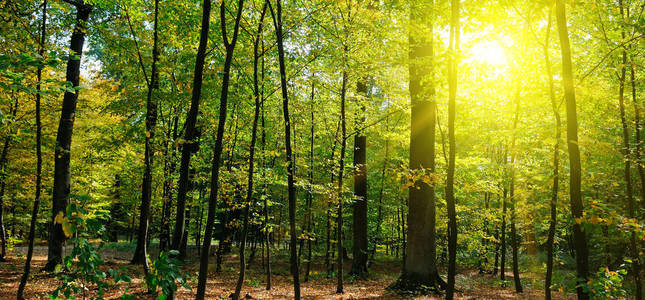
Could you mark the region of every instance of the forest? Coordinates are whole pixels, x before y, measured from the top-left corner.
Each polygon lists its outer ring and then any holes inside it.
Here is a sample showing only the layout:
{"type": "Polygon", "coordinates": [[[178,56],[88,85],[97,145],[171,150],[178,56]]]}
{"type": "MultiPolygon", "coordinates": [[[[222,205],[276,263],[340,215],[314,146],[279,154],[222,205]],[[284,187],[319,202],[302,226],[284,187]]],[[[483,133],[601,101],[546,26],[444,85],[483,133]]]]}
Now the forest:
{"type": "Polygon", "coordinates": [[[586,299],[644,299],[642,260],[645,256],[645,147],[640,116],[645,102],[645,0],[1,0],[0,8],[0,299],[586,299]]]}

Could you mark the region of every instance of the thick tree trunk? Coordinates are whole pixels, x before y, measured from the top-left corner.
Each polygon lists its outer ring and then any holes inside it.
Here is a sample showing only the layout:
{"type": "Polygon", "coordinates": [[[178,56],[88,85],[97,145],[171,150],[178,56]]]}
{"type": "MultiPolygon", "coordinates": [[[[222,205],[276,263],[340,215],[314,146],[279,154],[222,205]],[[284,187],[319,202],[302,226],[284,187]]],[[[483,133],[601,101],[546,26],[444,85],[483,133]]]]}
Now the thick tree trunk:
{"type": "MultiPolygon", "coordinates": [[[[150,216],[150,210],[152,195],[152,173],[154,153],[153,142],[157,120],[157,104],[153,97],[154,89],[158,88],[158,84],[157,63],[159,55],[158,48],[158,22],[159,0],[155,0],[153,34],[153,42],[151,72],[150,78],[148,81],[148,89],[146,101],[145,140],[144,169],[142,188],[142,196],[140,210],[139,230],[137,236],[137,244],[131,264],[142,264],[146,273],[148,269],[147,252],[148,229],[150,216]]],[[[142,69],[145,64],[141,61],[142,69]]]]}
{"type": "Polygon", "coordinates": [[[284,53],[282,13],[282,7],[281,0],[276,0],[276,12],[270,7],[276,32],[276,37],[277,43],[280,74],[281,87],[283,102],[283,114],[285,129],[285,141],[287,170],[288,192],[289,219],[290,235],[290,267],[293,278],[294,296],[296,300],[300,299],[300,291],[299,270],[297,258],[297,239],[295,219],[296,209],[296,191],[294,179],[294,173],[295,169],[291,145],[291,125],[289,117],[289,105],[287,87],[286,69],[285,64],[284,53]]]}
{"type": "Polygon", "coordinates": [[[553,268],[553,261],[554,255],[553,251],[557,218],[557,204],[558,196],[559,174],[559,154],[561,135],[561,119],[558,105],[556,99],[555,94],[553,77],[551,69],[551,64],[548,51],[549,47],[549,42],[552,20],[551,8],[549,8],[546,38],[544,46],[545,65],[547,73],[549,87],[549,95],[556,123],[555,132],[555,141],[553,159],[553,180],[550,205],[550,215],[549,228],[547,240],[547,266],[545,278],[545,300],[551,300],[551,287],[553,268]]]}
{"type": "Polygon", "coordinates": [[[455,133],[455,119],[457,83],[457,55],[459,47],[459,0],[451,0],[451,6],[450,47],[450,55],[448,64],[449,72],[448,132],[449,146],[449,154],[446,184],[446,200],[448,220],[448,248],[449,252],[448,267],[448,276],[446,292],[446,299],[451,300],[454,298],[456,266],[457,230],[456,211],[456,201],[454,193],[454,185],[456,150],[455,133]]]}
{"type": "Polygon", "coordinates": [[[570,177],[569,182],[571,209],[573,220],[573,233],[578,283],[577,291],[578,299],[583,300],[589,299],[590,295],[583,287],[588,280],[589,267],[588,260],[588,249],[587,245],[586,234],[581,225],[584,210],[583,205],[581,191],[581,169],[580,154],[578,142],[578,130],[573,72],[565,9],[565,5],[563,0],[556,0],[556,16],[562,55],[562,72],[564,92],[564,96],[566,103],[567,125],[567,142],[570,164],[570,177]]]}
{"type": "MultiPolygon", "coordinates": [[[[53,271],[56,266],[62,262],[64,244],[66,237],[61,224],[55,222],[56,216],[60,214],[64,215],[69,201],[70,187],[70,153],[75,116],[78,97],[78,89],[74,92],[65,92],[62,105],[61,115],[58,127],[54,157],[55,164],[54,177],[51,228],[48,243],[48,261],[43,269],[49,271],[53,271]]],[[[70,43],[70,56],[67,63],[66,74],[66,79],[74,87],[79,86],[80,68],[83,46],[87,29],[87,22],[93,6],[81,2],[76,7],[77,11],[75,24],[70,43]]]]}
{"type": "MultiPolygon", "coordinates": [[[[432,84],[426,85],[421,82],[432,82],[433,70],[432,64],[433,54],[432,30],[434,26],[432,22],[434,5],[433,0],[419,4],[414,1],[410,11],[410,22],[416,30],[411,31],[409,37],[410,48],[409,55],[409,86],[411,102],[410,165],[410,169],[415,170],[425,168],[428,176],[434,176],[435,168],[435,138],[436,110],[435,93],[432,84]]],[[[405,267],[399,279],[391,288],[406,290],[438,290],[446,285],[437,272],[436,259],[435,209],[435,195],[433,183],[418,181],[409,190],[408,241],[405,267]]]]}
{"type": "MultiPolygon", "coordinates": [[[[35,196],[30,223],[30,227],[28,237],[28,248],[25,263],[24,271],[18,288],[17,295],[17,300],[24,300],[23,294],[29,277],[34,248],[35,230],[39,208],[42,189],[42,149],[41,137],[42,133],[41,112],[41,84],[43,67],[39,66],[37,70],[37,80],[35,106],[36,138],[36,152],[37,164],[36,175],[35,196]]],[[[43,6],[39,47],[39,55],[43,56],[45,50],[47,11],[47,0],[43,0],[43,6]]]]}
{"type": "MultiPolygon", "coordinates": [[[[210,186],[211,186],[208,209],[207,219],[200,259],[200,264],[196,299],[204,299],[208,273],[208,263],[213,229],[215,221],[219,183],[219,177],[220,159],[222,151],[223,137],[227,111],[227,101],[231,66],[235,47],[237,40],[243,8],[244,0],[239,0],[235,20],[233,36],[230,42],[227,37],[226,20],[226,12],[225,1],[222,1],[220,7],[220,21],[223,40],[226,51],[220,100],[218,126],[216,136],[216,140],[213,155],[210,186]]],[[[200,38],[200,47],[198,53],[202,56],[200,60],[201,64],[199,71],[200,85],[206,46],[208,37],[208,33],[210,8],[210,0],[205,0],[202,23],[202,38],[200,38]]]]}
{"type": "Polygon", "coordinates": [[[360,97],[368,96],[367,80],[364,78],[357,82],[357,94],[361,103],[357,106],[361,108],[359,112],[360,116],[356,125],[359,131],[355,136],[354,141],[354,191],[353,214],[353,256],[351,272],[352,275],[361,278],[365,278],[368,274],[367,264],[368,262],[368,240],[367,197],[367,178],[366,155],[366,138],[364,130],[360,129],[363,125],[365,121],[364,104],[360,97]]]}

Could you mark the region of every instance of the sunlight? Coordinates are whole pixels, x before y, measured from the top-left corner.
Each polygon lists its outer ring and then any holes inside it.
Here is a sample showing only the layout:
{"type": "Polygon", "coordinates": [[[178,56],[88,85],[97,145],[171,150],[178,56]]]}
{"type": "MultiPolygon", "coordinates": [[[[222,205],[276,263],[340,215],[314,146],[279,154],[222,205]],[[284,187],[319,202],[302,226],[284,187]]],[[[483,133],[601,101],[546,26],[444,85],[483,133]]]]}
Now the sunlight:
{"type": "Polygon", "coordinates": [[[485,64],[496,67],[502,67],[507,65],[507,58],[503,47],[496,41],[483,41],[474,45],[471,49],[471,57],[473,61],[477,61],[478,63],[485,64]]]}

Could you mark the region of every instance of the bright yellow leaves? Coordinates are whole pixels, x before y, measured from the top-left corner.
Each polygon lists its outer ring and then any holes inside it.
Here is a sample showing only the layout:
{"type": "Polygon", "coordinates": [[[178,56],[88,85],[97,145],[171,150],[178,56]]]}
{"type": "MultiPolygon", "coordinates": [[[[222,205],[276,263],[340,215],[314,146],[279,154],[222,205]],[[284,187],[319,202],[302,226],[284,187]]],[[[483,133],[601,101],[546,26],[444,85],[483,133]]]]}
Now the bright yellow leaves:
{"type": "Polygon", "coordinates": [[[72,237],[74,230],[72,226],[72,225],[67,217],[65,217],[62,211],[59,211],[54,220],[54,224],[61,224],[62,228],[63,231],[66,237],[72,237]]]}

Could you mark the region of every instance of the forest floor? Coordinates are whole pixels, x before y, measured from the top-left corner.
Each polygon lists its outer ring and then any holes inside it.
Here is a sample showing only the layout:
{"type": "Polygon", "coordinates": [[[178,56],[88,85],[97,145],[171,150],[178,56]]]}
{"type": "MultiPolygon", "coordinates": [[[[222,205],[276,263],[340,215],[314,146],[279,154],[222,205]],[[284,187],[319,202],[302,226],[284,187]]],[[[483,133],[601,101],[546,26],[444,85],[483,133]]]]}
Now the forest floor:
{"type": "MultiPolygon", "coordinates": [[[[345,276],[345,294],[336,294],[336,278],[327,278],[323,264],[312,264],[312,270],[308,282],[301,282],[301,291],[304,299],[441,299],[441,295],[417,296],[403,296],[394,294],[386,289],[396,279],[400,272],[400,260],[393,257],[379,256],[370,267],[370,277],[365,280],[355,280],[349,276],[345,276]]],[[[456,299],[543,299],[542,282],[536,274],[522,274],[525,291],[521,294],[515,293],[512,284],[512,274],[507,271],[507,281],[503,282],[496,276],[481,274],[475,270],[460,270],[456,278],[456,285],[460,291],[457,295],[456,299]]],[[[245,283],[241,296],[248,294],[253,299],[293,299],[292,280],[289,274],[288,260],[286,255],[272,256],[272,288],[269,292],[265,288],[265,273],[262,267],[261,250],[258,249],[257,256],[246,273],[245,283]]],[[[131,283],[120,283],[112,287],[106,294],[106,299],[117,299],[126,291],[139,299],[152,299],[145,291],[141,266],[133,266],[128,263],[132,255],[131,249],[111,248],[102,250],[102,256],[106,262],[105,268],[117,269],[123,266],[132,279],[131,283]]],[[[239,259],[236,254],[229,254],[226,258],[219,273],[215,273],[215,257],[211,258],[208,286],[206,290],[206,299],[228,299],[234,288],[238,275],[239,259]]],[[[27,299],[48,299],[48,295],[59,285],[59,281],[52,275],[40,272],[46,261],[46,246],[36,246],[32,264],[32,274],[25,293],[27,299]]],[[[24,267],[24,247],[17,247],[11,251],[7,262],[0,263],[0,299],[15,299],[19,281],[24,267]]],[[[180,288],[177,294],[177,299],[192,299],[197,286],[198,258],[197,253],[189,253],[189,259],[182,269],[189,274],[188,282],[192,289],[180,288]]],[[[573,299],[574,295],[564,295],[560,293],[554,293],[554,299],[573,299]]],[[[346,260],[345,270],[349,271],[351,260],[346,260]]]]}

